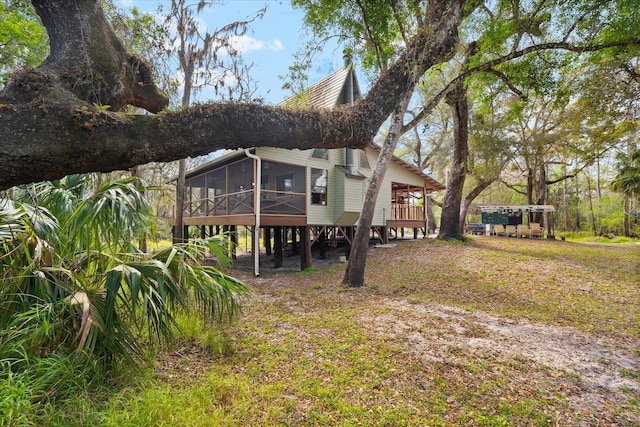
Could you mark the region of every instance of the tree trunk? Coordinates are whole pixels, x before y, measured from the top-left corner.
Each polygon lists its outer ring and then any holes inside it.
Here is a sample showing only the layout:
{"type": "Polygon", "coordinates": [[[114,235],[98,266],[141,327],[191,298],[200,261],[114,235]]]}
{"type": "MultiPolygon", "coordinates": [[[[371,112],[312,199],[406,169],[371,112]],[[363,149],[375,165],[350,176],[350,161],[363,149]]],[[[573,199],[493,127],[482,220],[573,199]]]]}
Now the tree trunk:
{"type": "Polygon", "coordinates": [[[358,220],[355,234],[343,280],[343,284],[353,287],[360,287],[364,285],[364,276],[366,264],[366,258],[369,244],[370,230],[372,224],[379,188],[384,178],[387,167],[393,156],[394,151],[401,134],[404,116],[411,97],[411,92],[398,105],[392,116],[389,130],[379,154],[375,168],[366,180],[363,207],[358,220]]]}
{"type": "Polygon", "coordinates": [[[592,231],[595,235],[597,233],[597,229],[596,218],[594,210],[593,202],[592,197],[592,192],[590,176],[588,173],[585,173],[587,181],[587,194],[591,219],[591,225],[592,231]]]}
{"type": "Polygon", "coordinates": [[[601,182],[601,174],[600,159],[598,156],[596,159],[596,167],[597,167],[596,171],[597,177],[596,176],[596,181],[597,197],[598,203],[599,205],[602,197],[601,182]]]}
{"type": "Polygon", "coordinates": [[[485,181],[480,181],[465,197],[462,204],[462,208],[460,213],[459,224],[460,229],[464,231],[464,226],[467,213],[470,205],[485,189],[489,187],[494,180],[492,179],[485,181]]]}
{"type": "Polygon", "coordinates": [[[181,243],[185,242],[185,238],[183,230],[184,228],[185,189],[185,175],[186,161],[182,158],[179,162],[177,183],[176,188],[175,218],[175,225],[173,229],[174,233],[173,238],[173,243],[181,243]]]}
{"type": "MultiPolygon", "coordinates": [[[[197,47],[185,41],[185,32],[194,31],[187,25],[178,25],[180,45],[178,47],[178,54],[180,66],[184,75],[183,80],[183,93],[181,105],[183,109],[188,108],[191,102],[191,97],[194,80],[194,65],[197,59],[198,51],[197,47]]],[[[186,159],[182,157],[179,161],[177,182],[176,189],[176,225],[174,229],[175,233],[173,237],[174,244],[188,241],[188,236],[183,235],[181,230],[184,228],[184,216],[186,189],[185,185],[186,177],[186,159]]],[[[174,17],[179,19],[184,13],[186,7],[182,1],[174,6],[179,9],[174,11],[174,17]]]]}
{"type": "Polygon", "coordinates": [[[428,220],[428,228],[427,233],[429,233],[429,230],[433,230],[435,232],[437,225],[435,215],[433,209],[433,200],[430,196],[426,196],[425,198],[426,208],[426,217],[428,220]]]}
{"type": "MultiPolygon", "coordinates": [[[[81,100],[103,106],[110,106],[110,110],[117,111],[129,104],[157,113],[168,105],[168,97],[157,88],[153,82],[150,69],[141,59],[128,53],[106,19],[99,0],[33,0],[32,3],[49,35],[50,50],[48,58],[39,68],[40,72],[46,74],[52,73],[58,84],[81,100]]],[[[42,93],[45,97],[50,94],[42,93]]],[[[38,78],[36,74],[30,76],[38,78]]]]}
{"type": "MultiPolygon", "coordinates": [[[[563,196],[564,216],[563,214],[564,220],[564,230],[569,232],[569,225],[570,221],[569,216],[569,198],[568,185],[568,181],[566,178],[563,182],[563,196]]],[[[566,166],[566,162],[563,167],[565,177],[567,175],[566,166]]]]}
{"type": "Polygon", "coordinates": [[[631,223],[630,219],[631,215],[630,216],[631,204],[630,197],[626,194],[624,194],[624,206],[623,229],[623,234],[626,238],[631,236],[631,223]]]}
{"type": "Polygon", "coordinates": [[[309,237],[309,227],[302,226],[299,227],[300,237],[300,246],[301,250],[300,261],[300,269],[304,270],[312,267],[311,241],[309,237]]]}
{"type": "Polygon", "coordinates": [[[527,179],[526,188],[527,204],[533,205],[534,203],[534,195],[535,171],[533,167],[529,166],[527,170],[527,179]]]}
{"type": "Polygon", "coordinates": [[[446,96],[446,102],[450,106],[453,118],[454,130],[452,164],[447,182],[447,187],[443,202],[441,222],[438,239],[455,239],[462,240],[464,236],[459,222],[461,207],[462,194],[467,171],[468,147],[468,106],[464,82],[460,79],[446,96]]]}
{"type": "MultiPolygon", "coordinates": [[[[148,249],[147,235],[145,231],[139,238],[139,248],[143,253],[147,253],[148,249]]],[[[142,182],[141,173],[141,166],[136,166],[131,169],[131,176],[140,179],[142,182]]],[[[146,192],[144,189],[140,193],[146,198],[146,192]]]]}
{"type": "Polygon", "coordinates": [[[575,222],[575,231],[580,231],[581,229],[580,206],[580,199],[579,197],[580,193],[579,188],[579,177],[577,174],[575,177],[575,191],[576,201],[575,222]]]}
{"type": "MultiPolygon", "coordinates": [[[[548,191],[547,178],[546,167],[543,162],[538,168],[538,173],[536,189],[536,199],[534,204],[541,205],[547,204],[548,196],[548,191]]],[[[538,219],[534,222],[540,222],[548,231],[549,227],[548,215],[546,215],[542,212],[533,214],[535,219],[538,215],[538,219]]]]}

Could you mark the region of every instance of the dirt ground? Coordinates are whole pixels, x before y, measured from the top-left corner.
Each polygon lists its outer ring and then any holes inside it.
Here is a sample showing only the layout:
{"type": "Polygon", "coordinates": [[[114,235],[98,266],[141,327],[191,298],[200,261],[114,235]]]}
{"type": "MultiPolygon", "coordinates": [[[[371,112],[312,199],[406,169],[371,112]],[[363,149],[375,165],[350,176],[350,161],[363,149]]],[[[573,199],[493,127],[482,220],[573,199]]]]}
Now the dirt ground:
{"type": "MultiPolygon", "coordinates": [[[[572,328],[530,323],[526,320],[498,318],[478,311],[470,312],[458,308],[432,304],[412,304],[405,300],[386,300],[387,305],[406,315],[387,318],[380,316],[363,320],[380,333],[392,336],[403,336],[411,342],[416,355],[426,362],[441,360],[443,354],[451,358],[450,348],[462,349],[465,354],[491,353],[499,359],[510,357],[523,357],[537,363],[557,370],[575,374],[581,378],[579,392],[568,395],[569,401],[576,412],[585,412],[592,415],[606,413],[609,406],[620,407],[627,405],[629,391],[640,396],[640,383],[622,374],[622,372],[637,372],[640,367],[640,362],[637,354],[638,342],[618,343],[613,348],[608,340],[600,339],[572,328]],[[425,314],[441,318],[449,327],[444,331],[431,328],[421,322],[425,314]],[[378,325],[394,325],[390,329],[378,325]]],[[[640,425],[640,418],[634,416],[631,421],[636,425],[640,425]]],[[[446,361],[450,364],[456,363],[455,359],[446,361]]]]}
{"type": "MultiPolygon", "coordinates": [[[[569,406],[577,413],[585,414],[584,425],[640,425],[638,410],[624,411],[623,421],[611,414],[613,408],[629,407],[629,402],[640,397],[640,383],[637,376],[627,374],[640,372],[640,340],[631,338],[616,338],[591,335],[574,328],[531,322],[521,318],[496,317],[479,310],[472,310],[432,303],[416,303],[406,298],[384,295],[376,302],[388,308],[384,314],[362,314],[358,320],[361,325],[384,339],[407,341],[415,357],[424,363],[443,362],[456,364],[456,353],[447,349],[461,349],[466,358],[469,354],[495,355],[498,359],[518,357],[527,359],[537,364],[570,374],[580,379],[570,389],[560,392],[567,398],[569,406]],[[433,328],[433,317],[443,320],[443,328],[433,328]]],[[[261,294],[260,289],[269,289],[269,294],[288,287],[299,286],[300,275],[273,275],[272,260],[263,255],[260,268],[267,274],[257,278],[251,277],[252,268],[250,256],[240,255],[233,268],[248,275],[244,278],[258,289],[257,297],[267,303],[273,295],[261,294]]],[[[312,259],[315,267],[339,264],[342,251],[330,252],[327,260],[312,259]]],[[[299,271],[299,257],[285,257],[285,266],[278,271],[299,271]]],[[[380,250],[394,252],[394,243],[380,250]]]]}

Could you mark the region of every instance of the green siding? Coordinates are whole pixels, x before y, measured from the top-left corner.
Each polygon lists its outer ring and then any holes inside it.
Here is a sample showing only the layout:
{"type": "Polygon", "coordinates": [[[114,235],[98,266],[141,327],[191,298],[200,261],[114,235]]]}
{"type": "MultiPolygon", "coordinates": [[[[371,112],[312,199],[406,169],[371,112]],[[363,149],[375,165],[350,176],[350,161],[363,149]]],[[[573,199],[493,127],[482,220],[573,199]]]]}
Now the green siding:
{"type": "MultiPolygon", "coordinates": [[[[344,149],[335,149],[329,150],[329,160],[311,158],[312,150],[289,150],[267,147],[258,147],[255,152],[264,161],[274,161],[301,166],[306,166],[306,176],[305,191],[309,194],[306,198],[307,220],[308,225],[325,225],[332,224],[345,212],[361,211],[366,180],[346,177],[344,171],[335,166],[344,164],[344,149]],[[328,182],[327,205],[312,205],[309,186],[311,168],[328,169],[328,182]]],[[[395,162],[391,161],[379,190],[373,222],[374,226],[384,225],[386,220],[391,217],[391,183],[396,182],[420,186],[425,186],[424,178],[395,162]]],[[[368,177],[375,167],[378,155],[378,150],[367,147],[365,151],[371,169],[358,168],[359,172],[368,177]]],[[[354,162],[359,166],[358,156],[354,162]]]]}
{"type": "Polygon", "coordinates": [[[341,215],[345,211],[346,177],[343,171],[337,168],[334,168],[335,184],[336,182],[335,193],[335,202],[332,223],[336,221],[341,215]]]}

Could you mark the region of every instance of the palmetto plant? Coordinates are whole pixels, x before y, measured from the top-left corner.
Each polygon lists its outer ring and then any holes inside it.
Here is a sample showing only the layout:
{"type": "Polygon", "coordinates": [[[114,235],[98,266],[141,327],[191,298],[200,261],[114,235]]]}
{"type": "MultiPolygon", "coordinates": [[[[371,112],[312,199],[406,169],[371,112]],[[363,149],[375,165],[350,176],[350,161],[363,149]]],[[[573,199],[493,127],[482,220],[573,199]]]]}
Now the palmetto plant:
{"type": "Polygon", "coordinates": [[[143,253],[133,244],[151,222],[151,211],[134,178],[96,186],[90,176],[72,176],[60,181],[35,185],[19,191],[14,200],[0,199],[0,361],[17,367],[29,358],[60,354],[94,360],[106,367],[119,360],[135,364],[142,353],[141,341],[163,342],[171,339],[176,326],[174,316],[179,312],[196,312],[212,321],[232,320],[239,314],[241,301],[250,292],[246,285],[215,267],[203,265],[202,259],[206,256],[215,258],[219,267],[229,263],[225,250],[227,244],[222,237],[175,245],[152,254],[143,253]]]}
{"type": "Polygon", "coordinates": [[[618,164],[617,163],[618,172],[611,184],[613,190],[624,194],[632,198],[640,195],[640,149],[636,149],[627,156],[620,154],[617,156],[618,164]]]}
{"type": "Polygon", "coordinates": [[[634,210],[634,206],[640,196],[640,149],[635,149],[628,156],[621,153],[617,154],[617,174],[611,183],[611,189],[624,195],[624,210],[625,214],[623,226],[624,228],[624,235],[628,236],[632,235],[632,216],[638,216],[638,210],[634,210]]]}

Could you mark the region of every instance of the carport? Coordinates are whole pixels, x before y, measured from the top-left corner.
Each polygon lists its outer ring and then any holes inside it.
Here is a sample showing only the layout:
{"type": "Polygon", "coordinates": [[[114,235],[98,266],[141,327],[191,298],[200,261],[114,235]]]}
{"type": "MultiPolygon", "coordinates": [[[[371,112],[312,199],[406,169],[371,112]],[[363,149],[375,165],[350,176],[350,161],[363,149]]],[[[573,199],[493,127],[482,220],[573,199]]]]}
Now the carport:
{"type": "Polygon", "coordinates": [[[469,223],[466,230],[474,234],[495,234],[496,226],[501,226],[503,227],[512,226],[516,227],[536,223],[540,224],[546,232],[548,238],[552,239],[555,238],[553,227],[554,219],[555,207],[551,205],[496,205],[474,204],[468,210],[468,215],[481,215],[481,222],[469,223]]]}

